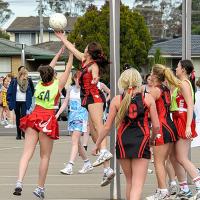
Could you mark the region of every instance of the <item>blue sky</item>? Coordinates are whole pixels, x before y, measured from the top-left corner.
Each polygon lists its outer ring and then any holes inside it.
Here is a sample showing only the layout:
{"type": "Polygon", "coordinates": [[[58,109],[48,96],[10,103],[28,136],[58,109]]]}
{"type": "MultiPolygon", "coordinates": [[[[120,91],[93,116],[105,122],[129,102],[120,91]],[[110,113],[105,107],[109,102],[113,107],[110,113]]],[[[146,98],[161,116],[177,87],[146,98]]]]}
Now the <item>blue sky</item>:
{"type": "MultiPolygon", "coordinates": [[[[35,1],[37,0],[4,0],[8,2],[9,2],[10,6],[9,8],[13,11],[14,15],[11,18],[7,23],[3,25],[3,28],[7,28],[12,21],[17,17],[22,16],[20,17],[27,16],[33,16],[37,15],[37,9],[38,2],[35,1]]],[[[132,7],[133,5],[134,0],[122,0],[122,2],[132,7]]],[[[104,0],[96,0],[95,3],[95,4],[99,6],[103,4],[104,2],[104,0]]]]}

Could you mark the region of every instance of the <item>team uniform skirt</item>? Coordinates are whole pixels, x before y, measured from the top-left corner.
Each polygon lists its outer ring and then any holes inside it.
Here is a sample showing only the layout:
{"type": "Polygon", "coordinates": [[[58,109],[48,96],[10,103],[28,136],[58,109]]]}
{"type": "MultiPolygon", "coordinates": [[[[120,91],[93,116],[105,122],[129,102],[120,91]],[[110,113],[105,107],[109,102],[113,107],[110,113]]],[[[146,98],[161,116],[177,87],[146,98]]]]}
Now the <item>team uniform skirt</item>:
{"type": "Polygon", "coordinates": [[[37,105],[31,114],[29,114],[24,117],[20,119],[20,129],[25,132],[28,127],[32,128],[38,132],[42,132],[44,133],[52,139],[57,140],[55,139],[59,139],[59,131],[57,119],[55,117],[55,110],[44,109],[43,107],[37,105]]]}
{"type": "MultiPolygon", "coordinates": [[[[177,129],[179,138],[186,139],[187,139],[185,132],[186,130],[187,116],[187,112],[181,112],[181,113],[178,111],[176,111],[172,113],[173,121],[177,129]]],[[[191,125],[192,138],[195,138],[197,135],[197,133],[195,129],[196,128],[195,121],[193,118],[191,125]]]]}
{"type": "Polygon", "coordinates": [[[141,158],[150,159],[151,157],[150,146],[149,144],[150,134],[145,134],[145,132],[143,128],[133,124],[132,125],[128,125],[125,127],[121,127],[121,131],[119,128],[118,131],[116,145],[116,155],[117,159],[128,159],[141,158]]]}
{"type": "Polygon", "coordinates": [[[81,98],[81,106],[86,108],[88,111],[88,105],[91,104],[98,103],[102,103],[104,104],[103,109],[104,111],[106,107],[106,100],[104,95],[99,89],[99,93],[98,94],[94,94],[90,92],[87,93],[89,94],[83,94],[82,91],[80,96],[81,98]]]}
{"type": "Polygon", "coordinates": [[[159,135],[158,133],[155,141],[155,146],[164,145],[164,144],[176,142],[178,139],[178,135],[177,130],[175,125],[171,119],[171,118],[169,115],[168,117],[164,119],[160,119],[160,128],[159,135]]]}

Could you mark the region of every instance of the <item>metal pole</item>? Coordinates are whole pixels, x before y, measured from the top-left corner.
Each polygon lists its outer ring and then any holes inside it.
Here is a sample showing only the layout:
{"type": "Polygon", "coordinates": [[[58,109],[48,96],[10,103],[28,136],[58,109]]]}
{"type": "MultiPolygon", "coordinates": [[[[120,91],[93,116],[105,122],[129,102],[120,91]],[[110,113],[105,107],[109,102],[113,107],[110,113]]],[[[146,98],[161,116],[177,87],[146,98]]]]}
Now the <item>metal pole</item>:
{"type": "Polygon", "coordinates": [[[25,66],[25,44],[24,43],[20,44],[22,45],[21,56],[21,66],[25,66]]]}
{"type": "Polygon", "coordinates": [[[42,16],[43,12],[43,9],[42,0],[40,0],[39,5],[39,11],[40,25],[40,43],[43,43],[43,14],[42,16]]]}
{"type": "MultiPolygon", "coordinates": [[[[118,91],[117,84],[120,73],[120,0],[110,0],[110,52],[110,57],[111,61],[110,70],[110,79],[111,97],[113,97],[118,94],[118,91]]],[[[114,159],[111,160],[111,166],[114,170],[116,175],[113,182],[111,183],[110,188],[110,199],[117,200],[121,199],[120,184],[120,169],[119,165],[116,161],[116,155],[114,152],[114,159]]],[[[117,132],[115,127],[113,126],[112,131],[111,129],[110,146],[111,150],[115,150],[116,136],[117,132]]]]}
{"type": "MultiPolygon", "coordinates": [[[[182,9],[182,58],[183,60],[187,59],[191,60],[191,13],[192,1],[190,0],[183,0],[182,9]]],[[[189,175],[187,175],[187,179],[189,184],[192,184],[192,181],[189,175]]],[[[188,156],[191,161],[191,147],[189,150],[189,154],[188,156]]]]}
{"type": "Polygon", "coordinates": [[[182,59],[191,59],[191,13],[192,1],[190,0],[183,0],[182,11],[182,59]]]}

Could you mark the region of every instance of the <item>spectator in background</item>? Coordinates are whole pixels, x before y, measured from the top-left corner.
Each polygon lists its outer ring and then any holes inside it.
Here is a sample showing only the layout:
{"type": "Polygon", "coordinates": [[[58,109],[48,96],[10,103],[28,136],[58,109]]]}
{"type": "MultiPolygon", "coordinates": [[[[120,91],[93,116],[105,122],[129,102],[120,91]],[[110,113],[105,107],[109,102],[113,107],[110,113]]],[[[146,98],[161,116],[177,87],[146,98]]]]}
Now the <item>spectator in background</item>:
{"type": "Polygon", "coordinates": [[[200,145],[200,77],[196,83],[197,89],[197,90],[195,94],[195,101],[194,110],[196,118],[195,119],[196,123],[196,127],[197,137],[193,138],[191,145],[191,147],[199,147],[200,145]]]}
{"type": "Polygon", "coordinates": [[[6,97],[7,96],[7,92],[10,81],[9,77],[6,76],[5,78],[4,76],[3,83],[1,91],[2,106],[3,110],[2,108],[3,111],[1,111],[7,115],[5,116],[4,114],[4,118],[2,122],[1,121],[1,125],[7,125],[8,123],[7,119],[9,116],[9,112],[8,105],[6,97]]]}
{"type": "Polygon", "coordinates": [[[9,106],[9,109],[12,110],[14,109],[16,116],[17,135],[16,138],[17,140],[21,140],[21,137],[24,137],[24,133],[21,131],[19,127],[20,123],[20,118],[21,118],[26,115],[27,111],[30,109],[32,102],[33,90],[31,87],[30,82],[28,78],[28,72],[25,68],[21,68],[18,73],[17,78],[15,78],[12,80],[8,89],[7,98],[9,106]]]}
{"type": "Polygon", "coordinates": [[[3,109],[2,100],[2,93],[1,92],[3,84],[3,78],[5,77],[0,77],[0,124],[3,125],[4,125],[3,109]]]}

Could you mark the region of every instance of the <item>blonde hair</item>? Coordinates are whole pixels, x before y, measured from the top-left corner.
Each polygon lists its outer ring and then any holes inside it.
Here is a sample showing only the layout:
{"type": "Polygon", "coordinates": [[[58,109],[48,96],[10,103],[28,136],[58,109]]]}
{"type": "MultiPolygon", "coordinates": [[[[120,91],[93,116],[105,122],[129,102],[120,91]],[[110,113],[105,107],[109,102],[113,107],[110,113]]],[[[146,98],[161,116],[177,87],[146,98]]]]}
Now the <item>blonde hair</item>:
{"type": "Polygon", "coordinates": [[[140,74],[136,69],[132,68],[125,70],[121,75],[118,81],[118,86],[119,88],[124,90],[125,91],[125,95],[120,105],[116,118],[116,126],[119,127],[119,125],[124,118],[128,110],[129,106],[131,102],[131,99],[134,93],[141,91],[142,79],[141,75],[140,74]]]}
{"type": "Polygon", "coordinates": [[[180,87],[181,83],[181,81],[177,78],[176,78],[171,69],[163,65],[159,64],[155,64],[152,69],[153,74],[157,76],[157,77],[160,82],[164,82],[166,79],[170,85],[171,86],[180,87]]]}

